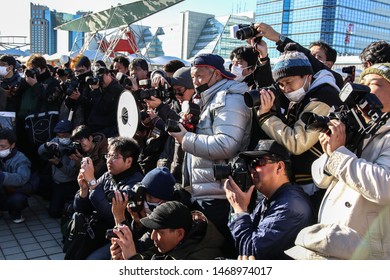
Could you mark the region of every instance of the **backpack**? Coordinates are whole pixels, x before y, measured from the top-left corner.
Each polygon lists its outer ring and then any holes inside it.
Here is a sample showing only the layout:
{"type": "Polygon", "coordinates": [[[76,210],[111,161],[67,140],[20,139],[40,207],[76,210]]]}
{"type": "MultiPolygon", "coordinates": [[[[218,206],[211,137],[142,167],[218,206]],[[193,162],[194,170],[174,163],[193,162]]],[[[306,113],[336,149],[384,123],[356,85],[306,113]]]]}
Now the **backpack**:
{"type": "Polygon", "coordinates": [[[75,212],[71,221],[68,226],[66,237],[64,238],[64,242],[63,251],[65,254],[64,260],[83,260],[87,258],[92,252],[110,242],[105,238],[105,234],[107,227],[106,223],[100,219],[97,218],[97,214],[95,211],[91,214],[86,214],[75,212]]]}

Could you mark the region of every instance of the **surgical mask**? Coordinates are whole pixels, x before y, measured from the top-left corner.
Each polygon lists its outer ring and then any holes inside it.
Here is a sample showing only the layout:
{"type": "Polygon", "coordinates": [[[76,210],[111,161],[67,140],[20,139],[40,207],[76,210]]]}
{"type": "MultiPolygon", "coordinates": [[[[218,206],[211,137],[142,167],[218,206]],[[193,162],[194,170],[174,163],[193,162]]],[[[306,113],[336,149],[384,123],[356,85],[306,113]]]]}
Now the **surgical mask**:
{"type": "Polygon", "coordinates": [[[5,150],[1,150],[0,153],[0,158],[6,158],[9,154],[10,156],[11,150],[12,149],[7,149],[5,150]]]}
{"type": "Polygon", "coordinates": [[[122,72],[118,72],[117,74],[116,72],[116,78],[119,82],[121,80],[124,74],[122,72]]]}
{"type": "Polygon", "coordinates": [[[7,71],[7,66],[0,66],[0,76],[4,76],[3,77],[7,75],[9,71],[7,71]]]}
{"type": "Polygon", "coordinates": [[[59,138],[59,143],[63,145],[69,145],[71,143],[71,139],[69,138],[59,138]]]}
{"type": "Polygon", "coordinates": [[[162,203],[160,202],[153,203],[151,202],[146,202],[148,206],[148,208],[152,211],[159,205],[162,203]]]}
{"type": "Polygon", "coordinates": [[[214,70],[208,82],[201,85],[195,88],[195,92],[196,94],[200,94],[208,89],[209,89],[208,83],[210,82],[215,72],[215,70],[214,70]]]}
{"type": "Polygon", "coordinates": [[[238,67],[240,66],[233,65],[231,69],[231,73],[235,75],[237,77],[233,80],[239,81],[237,82],[242,82],[246,77],[250,75],[250,72],[248,75],[244,76],[243,73],[244,70],[249,68],[252,66],[249,66],[244,68],[238,67]]]}
{"type": "Polygon", "coordinates": [[[289,93],[285,93],[285,95],[290,101],[295,102],[299,102],[303,99],[306,94],[305,86],[307,81],[308,76],[307,76],[304,83],[302,87],[296,90],[289,93]]]}

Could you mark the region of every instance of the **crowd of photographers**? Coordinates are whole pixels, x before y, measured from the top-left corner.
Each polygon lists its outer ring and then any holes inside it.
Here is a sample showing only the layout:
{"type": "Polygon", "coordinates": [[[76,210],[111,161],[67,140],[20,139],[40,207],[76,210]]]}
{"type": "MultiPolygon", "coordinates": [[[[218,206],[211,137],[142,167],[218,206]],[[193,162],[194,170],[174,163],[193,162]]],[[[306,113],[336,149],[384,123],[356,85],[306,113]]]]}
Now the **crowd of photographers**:
{"type": "Polygon", "coordinates": [[[86,56],[60,57],[61,67],[55,68],[49,66],[43,56],[34,54],[28,59],[23,73],[21,64],[9,55],[0,56],[0,111],[14,113],[9,123],[2,121],[0,131],[0,212],[8,212],[14,223],[24,222],[22,211],[28,207],[28,195],[35,191],[48,200],[50,217],[62,219],[65,259],[213,259],[217,258],[268,259],[389,259],[390,226],[389,221],[390,138],[388,121],[390,108],[390,45],[384,41],[373,42],[360,53],[363,69],[359,83],[354,82],[355,67],[345,68],[346,78],[331,69],[337,57],[335,50],[322,41],[311,43],[308,49],[279,33],[266,23],[257,23],[249,25],[239,25],[233,34],[240,40],[246,40],[247,45],[233,49],[230,56],[231,64],[228,72],[221,57],[213,54],[198,54],[189,68],[179,61],[171,61],[161,69],[150,71],[147,61],[141,58],[130,60],[124,56],[115,57],[110,66],[102,61],[91,62],[86,56]],[[123,94],[131,94],[135,110],[126,114],[126,118],[138,117],[133,138],[121,135],[117,104],[123,94]],[[281,53],[272,66],[264,37],[275,43],[281,53]]]}

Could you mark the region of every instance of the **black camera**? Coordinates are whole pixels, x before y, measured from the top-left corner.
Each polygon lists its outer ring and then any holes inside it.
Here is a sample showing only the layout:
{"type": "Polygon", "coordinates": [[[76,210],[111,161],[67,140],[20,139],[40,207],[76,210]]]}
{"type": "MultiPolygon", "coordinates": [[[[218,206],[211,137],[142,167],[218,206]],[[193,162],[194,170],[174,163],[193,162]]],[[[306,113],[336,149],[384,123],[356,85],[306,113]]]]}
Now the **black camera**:
{"type": "Polygon", "coordinates": [[[100,86],[103,82],[103,75],[111,72],[105,67],[100,67],[94,70],[96,71],[93,72],[93,76],[88,76],[85,78],[85,82],[89,85],[96,85],[100,84],[100,86]]]}
{"type": "Polygon", "coordinates": [[[346,66],[348,67],[343,67],[342,69],[342,73],[350,74],[351,75],[355,75],[355,73],[356,67],[354,66],[346,66]]]}
{"type": "MultiPolygon", "coordinates": [[[[261,105],[261,101],[260,97],[261,93],[260,94],[261,89],[258,89],[260,90],[254,89],[256,90],[251,90],[247,92],[244,93],[244,100],[246,105],[250,108],[258,107],[261,105]]],[[[273,86],[262,88],[262,89],[269,90],[270,90],[274,93],[275,97],[278,97],[280,95],[280,91],[277,86],[271,85],[273,86]]]]}
{"type": "Polygon", "coordinates": [[[168,119],[165,126],[165,131],[170,132],[180,132],[179,123],[180,123],[184,126],[187,131],[191,132],[195,132],[196,130],[196,126],[198,123],[200,119],[200,106],[194,103],[188,103],[188,109],[184,111],[182,115],[181,113],[181,118],[180,120],[168,119]]]}
{"type": "MultiPolygon", "coordinates": [[[[145,188],[142,184],[138,183],[131,187],[126,186],[120,190],[122,195],[123,200],[124,199],[124,195],[122,194],[126,193],[128,197],[128,202],[131,210],[135,212],[139,212],[144,208],[144,204],[146,193],[145,188]]],[[[107,200],[111,202],[114,197],[115,196],[113,191],[112,190],[105,194],[107,195],[106,196],[107,200]]]]}
{"type": "Polygon", "coordinates": [[[377,96],[371,93],[369,87],[361,84],[347,83],[341,90],[339,95],[344,104],[326,116],[320,116],[316,114],[308,112],[302,114],[301,119],[305,124],[305,129],[325,133],[329,133],[328,124],[330,120],[335,119],[340,121],[346,126],[346,147],[353,152],[366,136],[373,135],[384,123],[381,119],[383,106],[377,96]],[[371,120],[367,123],[361,112],[370,117],[371,120]]]}
{"type": "Polygon", "coordinates": [[[34,67],[30,68],[27,68],[25,71],[25,76],[28,77],[32,78],[36,77],[35,78],[40,75],[40,73],[38,69],[34,67]]]}
{"type": "Polygon", "coordinates": [[[80,143],[78,142],[72,142],[70,145],[66,146],[62,149],[62,153],[68,156],[73,155],[71,154],[76,154],[78,151],[80,154],[83,153],[82,147],[80,143]]]}
{"type": "Polygon", "coordinates": [[[239,158],[233,163],[223,164],[214,164],[213,168],[214,172],[214,176],[216,180],[220,180],[227,179],[230,175],[235,182],[240,188],[241,190],[246,192],[253,183],[251,177],[250,170],[248,169],[248,165],[243,159],[239,158]]]}
{"type": "Polygon", "coordinates": [[[54,158],[54,157],[61,158],[61,153],[59,144],[55,142],[47,142],[44,144],[44,148],[45,148],[42,154],[41,153],[41,158],[44,160],[46,160],[54,158]]]}
{"type": "Polygon", "coordinates": [[[74,76],[69,79],[65,80],[63,84],[63,88],[65,89],[66,95],[70,96],[78,87],[79,85],[79,79],[76,77],[74,76]]]}
{"type": "Polygon", "coordinates": [[[150,99],[152,95],[153,96],[162,100],[171,99],[175,98],[175,93],[173,87],[169,87],[168,84],[161,85],[161,84],[156,88],[150,88],[141,90],[139,94],[139,98],[141,101],[145,99],[150,99]]]}
{"type": "MultiPolygon", "coordinates": [[[[236,38],[240,40],[244,40],[252,38],[256,36],[256,35],[260,33],[254,28],[254,24],[253,23],[251,24],[240,24],[232,26],[230,32],[231,30],[231,37],[236,38]]],[[[261,37],[260,37],[256,40],[261,40],[261,37]]]]}

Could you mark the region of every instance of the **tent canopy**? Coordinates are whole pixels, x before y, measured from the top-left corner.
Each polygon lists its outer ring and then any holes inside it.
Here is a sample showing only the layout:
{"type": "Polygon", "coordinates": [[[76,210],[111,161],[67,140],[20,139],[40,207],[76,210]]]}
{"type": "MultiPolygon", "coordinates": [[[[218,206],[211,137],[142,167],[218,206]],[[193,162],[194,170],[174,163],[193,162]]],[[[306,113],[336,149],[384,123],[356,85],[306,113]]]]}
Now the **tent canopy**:
{"type": "Polygon", "coordinates": [[[55,28],[56,29],[68,31],[89,32],[93,32],[115,28],[123,26],[129,25],[151,15],[183,1],[185,0],[161,0],[157,1],[151,0],[138,0],[127,4],[115,6],[115,7],[95,13],[89,14],[75,20],[70,21],[55,28]]]}

